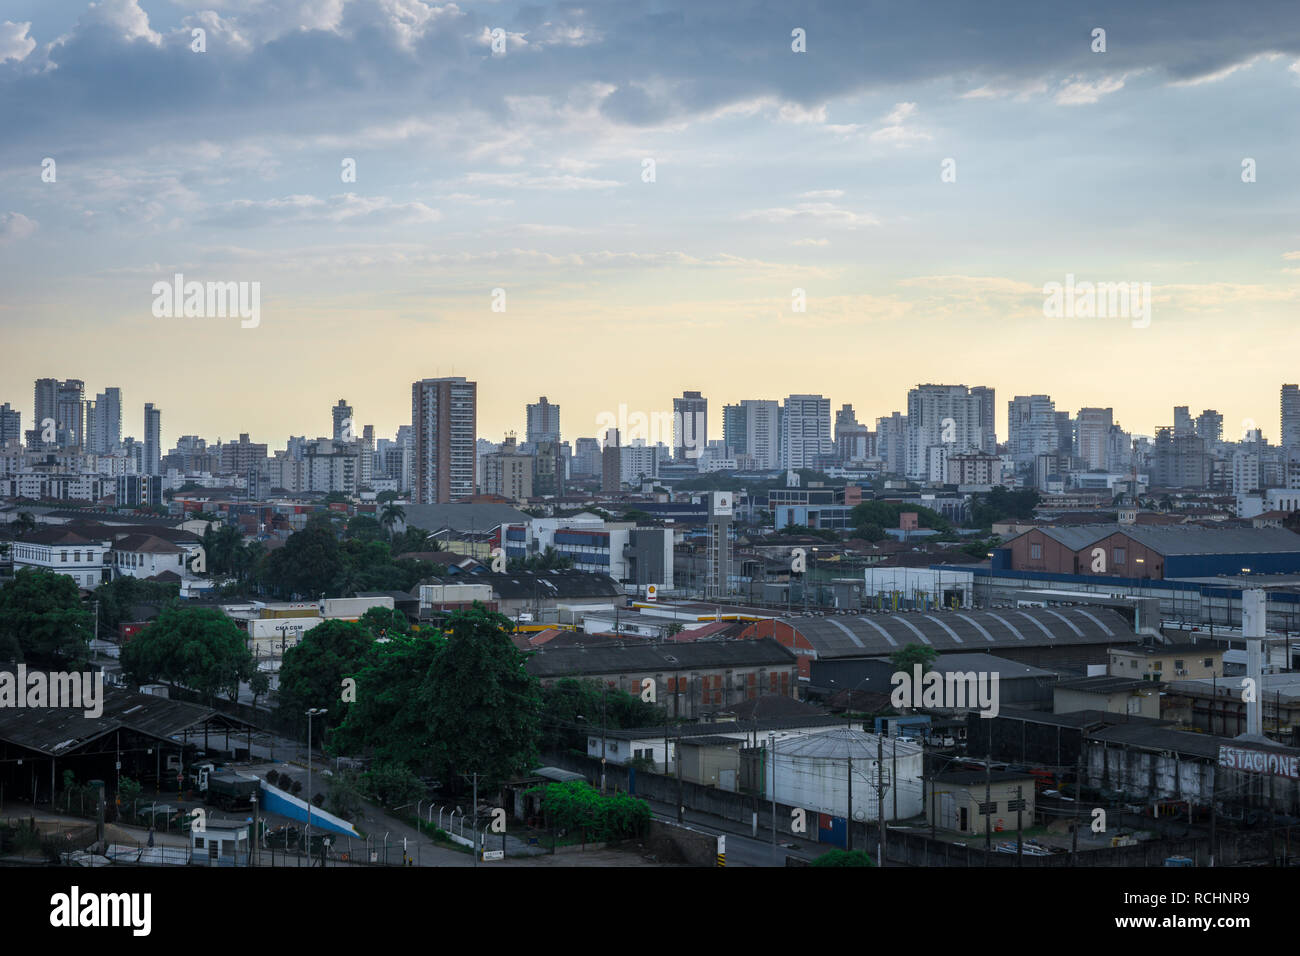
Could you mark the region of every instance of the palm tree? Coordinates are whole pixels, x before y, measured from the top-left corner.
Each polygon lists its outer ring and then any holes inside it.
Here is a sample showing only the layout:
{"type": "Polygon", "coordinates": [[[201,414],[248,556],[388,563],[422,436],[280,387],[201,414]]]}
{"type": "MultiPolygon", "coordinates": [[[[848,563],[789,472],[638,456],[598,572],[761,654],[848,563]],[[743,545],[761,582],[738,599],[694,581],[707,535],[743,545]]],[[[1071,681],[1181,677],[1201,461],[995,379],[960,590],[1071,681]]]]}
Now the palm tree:
{"type": "Polygon", "coordinates": [[[393,535],[393,526],[399,521],[404,522],[406,515],[404,509],[399,505],[389,500],[384,506],[380,518],[380,522],[388,532],[390,537],[393,535]]]}
{"type": "Polygon", "coordinates": [[[20,512],[15,521],[17,535],[24,535],[32,533],[38,525],[30,512],[20,512]]]}

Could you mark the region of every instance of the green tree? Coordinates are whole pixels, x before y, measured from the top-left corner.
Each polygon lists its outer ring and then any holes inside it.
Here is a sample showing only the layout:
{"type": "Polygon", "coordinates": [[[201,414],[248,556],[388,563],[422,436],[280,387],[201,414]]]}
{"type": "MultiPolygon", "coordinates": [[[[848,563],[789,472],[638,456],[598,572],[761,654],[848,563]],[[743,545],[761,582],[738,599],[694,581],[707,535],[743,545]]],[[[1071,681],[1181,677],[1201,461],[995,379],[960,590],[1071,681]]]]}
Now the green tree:
{"type": "Polygon", "coordinates": [[[476,603],[472,609],[453,614],[446,623],[446,636],[421,692],[440,740],[434,772],[445,780],[458,773],[477,772],[490,788],[536,765],[540,723],[538,717],[541,704],[538,681],[525,669],[526,657],[512,643],[513,621],[476,603]]]}
{"type": "Polygon", "coordinates": [[[30,512],[21,512],[17,515],[14,525],[15,534],[20,537],[31,533],[35,531],[38,523],[30,512]]]}
{"type": "Polygon", "coordinates": [[[643,701],[640,697],[618,689],[604,688],[598,680],[562,678],[549,687],[541,688],[543,734],[542,745],[544,750],[585,749],[583,743],[589,733],[598,733],[603,725],[609,730],[662,725],[664,718],[662,707],[643,701]]]}
{"type": "Polygon", "coordinates": [[[371,754],[378,763],[397,763],[409,768],[425,768],[433,765],[437,729],[424,702],[427,686],[430,693],[432,665],[445,642],[441,634],[421,632],[417,634],[398,634],[384,643],[373,643],[357,675],[356,701],[348,706],[342,723],[335,726],[330,742],[331,752],[339,754],[371,754]]]}
{"type": "Polygon", "coordinates": [[[364,541],[379,541],[387,537],[385,530],[375,518],[369,515],[360,514],[351,518],[347,524],[345,534],[350,539],[356,539],[364,541]]]}
{"type": "Polygon", "coordinates": [[[79,665],[87,659],[93,627],[93,614],[81,601],[77,586],[69,576],[42,569],[23,568],[0,589],[0,659],[12,659],[46,666],[79,665]]]}
{"type": "Polygon", "coordinates": [[[407,767],[399,763],[378,763],[363,775],[361,785],[368,794],[382,804],[392,807],[411,802],[424,794],[425,788],[417,776],[407,767]]]}
{"type": "Polygon", "coordinates": [[[147,608],[157,612],[176,601],[179,594],[179,584],[148,581],[127,575],[123,575],[101,585],[94,591],[94,597],[99,603],[99,621],[101,632],[114,632],[120,624],[138,620],[144,615],[139,612],[147,608]]]}
{"type": "Polygon", "coordinates": [[[388,533],[391,538],[394,527],[397,523],[405,521],[406,514],[404,508],[400,505],[393,503],[391,500],[385,503],[380,515],[379,522],[388,533]]]}
{"type": "Polygon", "coordinates": [[[911,643],[890,653],[890,660],[896,671],[901,671],[910,674],[917,663],[922,666],[922,673],[926,673],[933,669],[933,665],[938,656],[937,651],[932,647],[916,643],[911,643]]]}
{"type": "Polygon", "coordinates": [[[408,526],[402,533],[395,536],[392,543],[391,550],[392,555],[402,555],[410,552],[443,550],[436,538],[430,537],[430,532],[425,529],[408,526]]]}
{"type": "Polygon", "coordinates": [[[314,598],[323,593],[330,593],[345,570],[345,564],[338,541],[326,523],[310,520],[303,530],[290,535],[283,546],[271,552],[266,559],[266,584],[283,598],[298,595],[314,598]]]}
{"type": "Polygon", "coordinates": [[[335,620],[326,620],[305,632],[299,642],[285,651],[280,671],[278,700],[280,713],[297,723],[308,708],[327,708],[333,717],[332,724],[344,716],[350,704],[342,700],[343,679],[357,677],[373,640],[370,630],[358,623],[335,620]]]}
{"type": "Polygon", "coordinates": [[[217,609],[169,607],[122,649],[121,660],[124,676],[135,685],[159,681],[192,689],[203,694],[210,704],[222,693],[234,700],[240,683],[250,679],[254,672],[254,661],[246,646],[246,635],[223,613],[217,609]]]}

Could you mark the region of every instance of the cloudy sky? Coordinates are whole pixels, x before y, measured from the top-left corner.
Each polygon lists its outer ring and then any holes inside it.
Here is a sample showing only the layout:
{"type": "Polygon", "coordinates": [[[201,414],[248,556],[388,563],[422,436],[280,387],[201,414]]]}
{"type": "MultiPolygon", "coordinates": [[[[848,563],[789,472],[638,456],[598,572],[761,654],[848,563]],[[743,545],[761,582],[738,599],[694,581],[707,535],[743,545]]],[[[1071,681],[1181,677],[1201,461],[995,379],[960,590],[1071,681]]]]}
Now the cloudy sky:
{"type": "Polygon", "coordinates": [[[409,418],[411,380],[454,373],[479,381],[481,436],[523,429],[523,404],[543,394],[562,405],[565,438],[593,435],[601,411],[665,409],[683,389],[701,389],[711,401],[710,437],[720,437],[723,403],[814,391],[853,405],[864,422],[905,407],[905,390],[921,381],[997,387],[1001,438],[1011,395],[1049,392],[1060,409],[1112,405],[1124,427],[1144,434],[1172,421],[1172,404],[1218,408],[1230,433],[1249,418],[1277,441],[1279,385],[1299,380],[1300,7],[1277,3],[817,3],[735,0],[426,3],[419,0],[230,0],[198,6],[169,0],[0,0],[0,393],[31,427],[32,379],[82,377],[91,394],[113,384],[125,391],[124,433],[140,435],[144,402],[160,405],[167,448],[182,432],[223,439],[242,431],[282,448],[285,435],[329,433],[329,407],[342,396],[384,437],[409,418]],[[153,285],[178,273],[188,281],[260,283],[260,324],[243,329],[238,318],[155,317],[153,285]],[[1070,274],[1080,281],[1151,283],[1150,324],[1121,318],[1046,318],[1043,287],[1070,274]],[[505,311],[493,311],[493,289],[505,289],[505,311]]]}

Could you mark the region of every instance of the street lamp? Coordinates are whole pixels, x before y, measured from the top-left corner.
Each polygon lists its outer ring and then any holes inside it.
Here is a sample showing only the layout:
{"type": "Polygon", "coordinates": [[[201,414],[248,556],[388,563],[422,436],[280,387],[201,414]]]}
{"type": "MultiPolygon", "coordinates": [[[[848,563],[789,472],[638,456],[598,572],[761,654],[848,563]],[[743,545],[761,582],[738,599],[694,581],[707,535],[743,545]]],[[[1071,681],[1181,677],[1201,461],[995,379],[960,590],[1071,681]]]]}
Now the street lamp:
{"type": "Polygon", "coordinates": [[[312,800],[312,736],[311,725],[313,716],[322,716],[328,713],[326,708],[311,708],[305,713],[308,718],[307,755],[308,781],[307,791],[306,840],[306,850],[310,861],[311,850],[310,835],[312,800]]]}

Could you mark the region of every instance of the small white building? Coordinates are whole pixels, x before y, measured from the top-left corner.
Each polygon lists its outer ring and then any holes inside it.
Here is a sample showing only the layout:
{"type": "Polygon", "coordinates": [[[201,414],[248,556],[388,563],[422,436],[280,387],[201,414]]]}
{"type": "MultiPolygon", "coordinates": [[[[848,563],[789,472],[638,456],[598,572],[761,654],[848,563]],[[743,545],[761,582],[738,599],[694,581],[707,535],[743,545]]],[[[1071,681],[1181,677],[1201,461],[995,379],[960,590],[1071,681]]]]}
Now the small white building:
{"type": "Polygon", "coordinates": [[[184,581],[196,577],[190,564],[201,550],[201,545],[197,540],[190,542],[175,542],[149,533],[142,532],[124,535],[114,541],[108,560],[115,576],[128,576],[141,579],[151,578],[168,571],[184,581]]]}
{"type": "Polygon", "coordinates": [[[243,861],[248,850],[249,828],[247,824],[239,824],[233,821],[213,821],[209,820],[201,831],[196,828],[191,830],[191,848],[193,852],[193,863],[201,865],[233,865],[237,861],[243,861]]]}
{"type": "Polygon", "coordinates": [[[82,589],[94,589],[106,580],[109,571],[104,558],[109,551],[109,541],[88,538],[60,526],[39,529],[16,539],[11,546],[15,573],[27,568],[35,568],[67,575],[82,589]]]}

